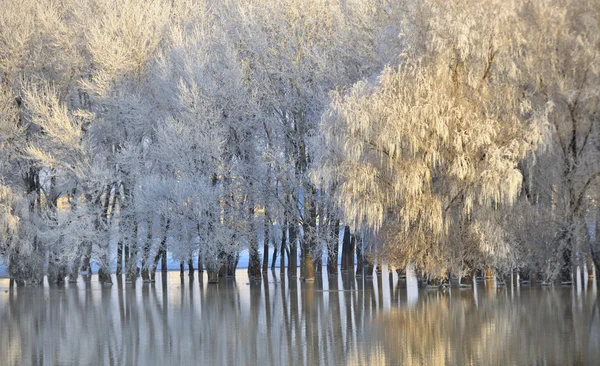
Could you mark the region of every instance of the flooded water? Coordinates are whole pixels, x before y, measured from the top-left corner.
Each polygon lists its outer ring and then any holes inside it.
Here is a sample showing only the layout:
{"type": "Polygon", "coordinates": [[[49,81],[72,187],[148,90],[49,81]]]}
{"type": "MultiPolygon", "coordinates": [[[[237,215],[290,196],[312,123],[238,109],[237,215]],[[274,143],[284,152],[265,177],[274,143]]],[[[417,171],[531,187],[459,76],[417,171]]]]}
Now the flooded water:
{"type": "Polygon", "coordinates": [[[594,286],[545,288],[533,287],[494,287],[492,282],[480,284],[472,289],[422,290],[395,278],[390,282],[388,276],[365,280],[347,275],[305,283],[280,279],[277,272],[261,282],[249,283],[245,270],[238,270],[236,280],[224,279],[217,285],[207,285],[206,276],[193,279],[171,272],[157,279],[155,284],[138,283],[134,286],[118,282],[109,287],[101,286],[95,277],[62,287],[8,288],[8,279],[0,279],[0,365],[521,365],[600,365],[600,318],[594,286]]]}

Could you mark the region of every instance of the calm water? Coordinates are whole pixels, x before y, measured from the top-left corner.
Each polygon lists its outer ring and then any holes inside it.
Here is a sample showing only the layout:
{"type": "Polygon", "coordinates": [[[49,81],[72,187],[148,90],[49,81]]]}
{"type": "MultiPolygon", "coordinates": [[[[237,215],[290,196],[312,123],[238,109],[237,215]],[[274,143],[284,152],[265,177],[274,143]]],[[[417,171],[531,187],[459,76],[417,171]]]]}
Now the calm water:
{"type": "Polygon", "coordinates": [[[8,280],[0,278],[0,365],[380,365],[600,365],[600,316],[594,288],[494,288],[491,283],[484,283],[471,290],[454,288],[446,292],[419,290],[410,283],[394,280],[390,283],[388,276],[365,281],[345,275],[308,284],[295,281],[280,281],[279,274],[269,274],[268,281],[249,283],[245,270],[239,270],[236,280],[222,279],[220,285],[207,285],[206,276],[190,280],[187,275],[182,280],[178,273],[170,272],[151,285],[138,283],[134,286],[117,283],[110,287],[102,287],[95,278],[62,287],[48,287],[8,289],[8,280]]]}

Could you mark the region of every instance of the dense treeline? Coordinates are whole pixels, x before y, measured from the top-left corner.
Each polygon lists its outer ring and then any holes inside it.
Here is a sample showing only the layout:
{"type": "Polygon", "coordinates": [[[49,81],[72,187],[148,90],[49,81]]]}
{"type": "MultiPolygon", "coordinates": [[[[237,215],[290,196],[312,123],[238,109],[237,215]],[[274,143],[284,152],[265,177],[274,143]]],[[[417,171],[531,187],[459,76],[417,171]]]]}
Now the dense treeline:
{"type": "Polygon", "coordinates": [[[51,284],[74,279],[82,272],[90,273],[95,261],[101,281],[111,283],[111,273],[152,281],[159,264],[166,270],[167,252],[191,271],[207,269],[210,283],[234,273],[241,251],[249,250],[249,276],[256,278],[280,257],[282,271],[311,281],[326,263],[331,274],[337,271],[339,245],[342,241],[342,267],[368,275],[382,262],[399,269],[412,264],[422,278],[432,281],[472,276],[475,270],[491,269],[500,277],[517,270],[525,277],[571,282],[573,266],[600,262],[598,188],[600,169],[600,5],[594,0],[502,1],[285,0],[281,1],[141,0],[10,0],[3,3],[0,24],[0,255],[16,282],[39,283],[46,274],[51,284]]]}

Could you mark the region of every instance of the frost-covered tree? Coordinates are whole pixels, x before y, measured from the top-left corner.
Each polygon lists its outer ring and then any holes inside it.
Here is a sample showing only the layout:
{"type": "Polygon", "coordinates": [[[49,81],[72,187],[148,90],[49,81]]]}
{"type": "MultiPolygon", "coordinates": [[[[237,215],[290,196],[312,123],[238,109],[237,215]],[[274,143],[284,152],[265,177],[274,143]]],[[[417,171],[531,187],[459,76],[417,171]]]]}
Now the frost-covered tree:
{"type": "Polygon", "coordinates": [[[522,176],[517,164],[532,150],[536,149],[546,135],[547,115],[551,105],[532,105],[520,82],[521,74],[514,56],[525,51],[523,41],[513,30],[513,23],[520,20],[517,10],[494,1],[482,3],[433,1],[408,5],[407,31],[401,35],[405,51],[398,65],[386,68],[376,79],[359,82],[347,92],[333,95],[331,107],[320,126],[330,153],[326,154],[320,173],[326,182],[337,183],[336,200],[343,210],[344,218],[359,230],[368,230],[377,234],[384,252],[399,251],[395,258],[403,265],[412,260],[419,269],[437,277],[444,277],[450,266],[449,254],[457,238],[453,231],[464,232],[471,224],[482,246],[500,246],[486,238],[498,237],[497,226],[488,213],[505,204],[514,204],[521,189],[522,176]]]}

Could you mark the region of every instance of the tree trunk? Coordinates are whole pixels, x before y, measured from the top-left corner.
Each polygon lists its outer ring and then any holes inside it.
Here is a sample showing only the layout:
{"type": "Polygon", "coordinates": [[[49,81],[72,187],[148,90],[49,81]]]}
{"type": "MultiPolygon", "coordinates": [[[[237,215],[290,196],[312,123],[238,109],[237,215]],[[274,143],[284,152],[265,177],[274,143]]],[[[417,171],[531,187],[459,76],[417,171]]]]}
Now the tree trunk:
{"type": "Polygon", "coordinates": [[[138,224],[134,214],[132,215],[133,229],[132,237],[129,241],[130,243],[129,248],[130,252],[130,256],[128,260],[127,271],[127,282],[131,283],[135,282],[138,274],[137,259],[137,250],[138,228],[138,224]]]}
{"type": "Polygon", "coordinates": [[[268,270],[269,254],[269,228],[270,224],[269,221],[268,212],[265,208],[264,221],[264,233],[263,256],[262,272],[266,274],[268,270]]]}
{"type": "Polygon", "coordinates": [[[147,239],[143,247],[142,254],[142,266],[141,275],[143,282],[149,282],[150,280],[149,257],[150,253],[149,253],[152,245],[153,235],[152,237],[153,219],[152,214],[150,214],[148,218],[148,228],[147,239]]]}
{"type": "Polygon", "coordinates": [[[313,255],[310,251],[310,250],[303,254],[303,278],[305,282],[313,282],[315,279],[315,271],[313,255]]]}
{"type": "Polygon", "coordinates": [[[280,257],[281,255],[280,264],[280,273],[282,276],[285,272],[285,256],[286,244],[287,224],[287,219],[286,221],[282,226],[282,234],[280,248],[280,257]]]}
{"type": "Polygon", "coordinates": [[[374,266],[370,259],[369,259],[363,255],[363,274],[367,279],[373,277],[373,274],[374,266]]]}
{"type": "Polygon", "coordinates": [[[303,228],[304,234],[301,241],[302,246],[301,257],[301,267],[302,277],[306,281],[310,282],[314,281],[315,275],[315,256],[318,255],[316,245],[316,239],[317,229],[316,225],[317,213],[317,209],[315,199],[316,193],[311,187],[305,191],[304,204],[304,209],[303,228]]]}
{"type": "Polygon", "coordinates": [[[158,262],[162,259],[163,272],[166,272],[166,244],[168,232],[170,225],[170,218],[166,218],[166,223],[161,241],[156,255],[153,262],[150,281],[155,282],[155,274],[158,266],[158,262]]]}
{"type": "Polygon", "coordinates": [[[248,270],[248,274],[250,278],[255,280],[261,278],[261,271],[260,258],[258,250],[258,243],[255,236],[254,231],[250,235],[249,259],[248,270]]]}
{"type": "Polygon", "coordinates": [[[123,242],[120,236],[119,238],[117,248],[117,262],[116,275],[119,276],[122,274],[123,266],[123,242]]]}
{"type": "Polygon", "coordinates": [[[213,270],[207,269],[208,277],[208,283],[211,284],[216,284],[218,283],[219,271],[217,270],[213,270]]]}
{"type": "Polygon", "coordinates": [[[349,252],[347,258],[347,270],[350,271],[354,272],[355,249],[356,245],[356,239],[355,235],[351,235],[350,245],[349,252]]]}
{"type": "Polygon", "coordinates": [[[338,268],[338,261],[339,239],[339,220],[335,219],[333,224],[332,233],[332,242],[328,249],[328,261],[327,266],[329,275],[337,275],[338,268]]]}
{"type": "Polygon", "coordinates": [[[276,261],[278,256],[278,250],[277,246],[274,246],[274,248],[271,263],[271,269],[274,270],[276,265],[276,261]]]}
{"type": "Polygon", "coordinates": [[[573,267],[572,260],[572,241],[571,239],[572,237],[569,233],[566,241],[566,245],[562,252],[562,259],[563,261],[560,273],[560,280],[562,284],[566,285],[570,285],[572,282],[572,265],[573,267]]]}
{"type": "Polygon", "coordinates": [[[189,276],[193,276],[194,274],[193,260],[191,256],[190,257],[188,260],[188,274],[189,276]]]}
{"type": "Polygon", "coordinates": [[[361,276],[363,275],[364,255],[363,257],[363,241],[361,237],[360,236],[357,240],[356,251],[357,261],[356,276],[360,277],[361,276]]]}
{"type": "Polygon", "coordinates": [[[199,251],[198,255],[197,264],[198,273],[201,274],[204,272],[203,261],[201,252],[199,251]]]}
{"type": "Polygon", "coordinates": [[[297,220],[292,219],[289,226],[289,246],[288,271],[288,276],[293,279],[297,277],[297,220]]]}
{"type": "Polygon", "coordinates": [[[349,260],[348,258],[350,249],[350,245],[351,239],[350,230],[349,226],[345,226],[344,229],[343,239],[342,246],[341,270],[342,271],[347,271],[349,266],[348,264],[349,260]]]}

